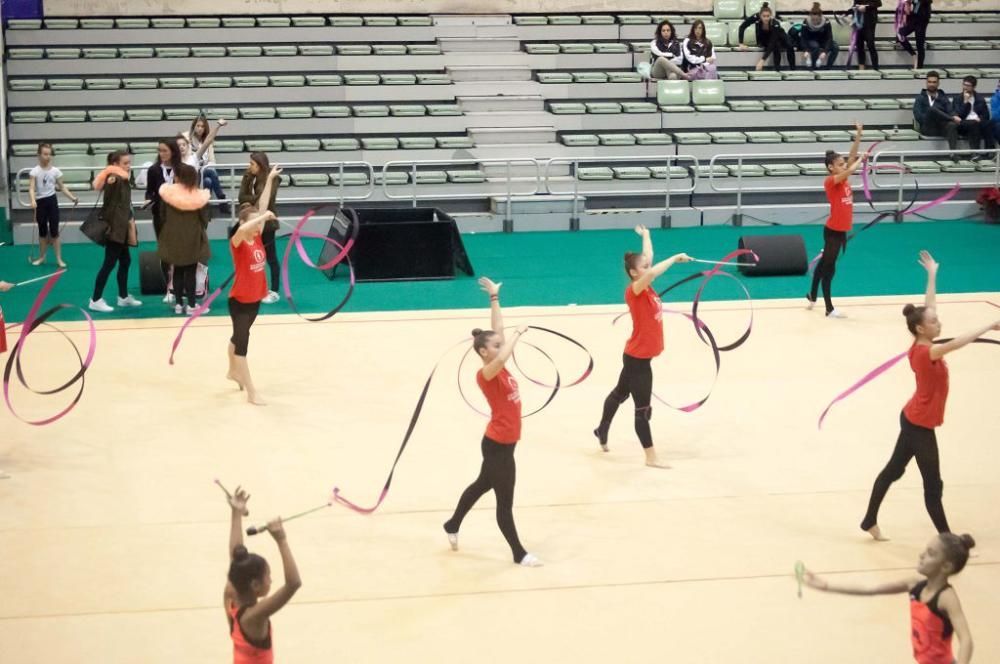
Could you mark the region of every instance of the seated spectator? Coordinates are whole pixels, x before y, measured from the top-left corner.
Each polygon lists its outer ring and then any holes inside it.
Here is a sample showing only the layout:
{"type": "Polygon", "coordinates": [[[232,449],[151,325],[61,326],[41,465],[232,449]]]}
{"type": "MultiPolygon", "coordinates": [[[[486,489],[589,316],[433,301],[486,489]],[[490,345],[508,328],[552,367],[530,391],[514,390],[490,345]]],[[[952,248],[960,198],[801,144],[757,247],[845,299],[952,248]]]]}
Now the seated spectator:
{"type": "Polygon", "coordinates": [[[215,128],[209,129],[209,123],[205,115],[200,115],[192,123],[190,130],[179,134],[177,138],[182,154],[182,161],[197,169],[200,175],[199,182],[203,182],[206,187],[211,190],[216,199],[221,200],[220,209],[221,214],[229,214],[231,209],[221,185],[217,171],[212,167],[215,163],[214,150],[213,144],[219,131],[228,124],[225,119],[219,119],[215,128]]]}
{"type": "Polygon", "coordinates": [[[699,19],[694,22],[687,38],[683,40],[682,49],[685,64],[684,68],[687,73],[689,80],[714,80],[718,78],[715,62],[716,58],[712,44],[705,34],[705,26],[703,21],[699,19]]]}
{"type": "MultiPolygon", "coordinates": [[[[953,98],[952,105],[957,125],[958,135],[967,139],[972,150],[979,150],[985,131],[990,119],[989,110],[983,96],[976,92],[977,77],[970,75],[963,78],[962,91],[953,98]]],[[[974,160],[980,160],[984,155],[975,154],[970,157],[974,160]]]]}
{"type": "Polygon", "coordinates": [[[820,68],[832,69],[839,52],[839,47],[833,36],[832,26],[823,13],[819,2],[814,2],[805,20],[800,24],[798,32],[798,47],[803,56],[803,62],[811,71],[820,68]]]}
{"type": "Polygon", "coordinates": [[[944,137],[947,141],[953,159],[957,159],[955,152],[957,144],[959,119],[954,113],[951,102],[948,98],[939,88],[939,75],[937,71],[930,71],[926,77],[926,88],[917,95],[914,101],[913,114],[916,128],[922,135],[936,137],[944,137]]]}
{"type": "Polygon", "coordinates": [[[1000,147],[1000,80],[998,80],[997,86],[992,96],[990,109],[991,119],[988,126],[988,130],[984,135],[992,141],[986,145],[989,148],[995,148],[1000,147]]]}
{"type": "Polygon", "coordinates": [[[677,39],[672,23],[668,20],[663,20],[658,25],[653,39],[650,44],[651,60],[651,79],[665,79],[674,80],[681,79],[688,80],[687,75],[683,69],[684,59],[681,42],[677,39]]]}
{"type": "Polygon", "coordinates": [[[746,18],[739,26],[739,40],[741,50],[745,51],[749,49],[744,40],[745,32],[748,27],[753,25],[755,29],[757,45],[763,49],[763,54],[756,64],[756,70],[762,70],[767,59],[773,55],[775,71],[781,71],[781,55],[783,51],[787,54],[790,69],[795,69],[794,51],[790,44],[788,36],[773,13],[768,3],[764,2],[758,12],[746,18]]]}

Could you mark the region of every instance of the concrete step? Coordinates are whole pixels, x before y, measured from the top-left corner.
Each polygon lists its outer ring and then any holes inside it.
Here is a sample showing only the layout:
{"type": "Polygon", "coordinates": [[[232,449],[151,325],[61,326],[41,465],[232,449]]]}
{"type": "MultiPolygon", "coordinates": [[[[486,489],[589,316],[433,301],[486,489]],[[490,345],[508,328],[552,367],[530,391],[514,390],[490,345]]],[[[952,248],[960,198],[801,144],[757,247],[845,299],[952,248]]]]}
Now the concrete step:
{"type": "Polygon", "coordinates": [[[444,53],[453,52],[518,52],[521,48],[520,39],[515,35],[497,36],[455,37],[440,37],[436,40],[444,53]]]}
{"type": "MultiPolygon", "coordinates": [[[[515,195],[511,197],[511,206],[512,214],[518,215],[523,214],[530,214],[571,213],[573,208],[573,195],[553,195],[539,194],[534,196],[521,196],[515,195]]],[[[505,214],[507,202],[506,197],[500,196],[495,196],[490,198],[490,208],[492,212],[499,214],[505,214]]],[[[577,196],[577,210],[584,210],[585,196],[577,196]]]]}
{"type": "Polygon", "coordinates": [[[464,25],[489,26],[511,25],[512,20],[510,15],[502,14],[487,14],[479,15],[457,14],[435,14],[431,16],[434,25],[443,26],[460,26],[464,25]]]}
{"type": "Polygon", "coordinates": [[[465,112],[498,112],[521,111],[544,111],[544,99],[539,95],[508,95],[500,94],[488,96],[461,96],[456,98],[459,104],[465,112]]]}
{"type": "MultiPolygon", "coordinates": [[[[550,126],[527,126],[523,127],[469,127],[468,132],[477,145],[518,144],[545,144],[554,143],[556,139],[556,129],[550,126]]],[[[530,155],[530,151],[526,151],[526,156],[530,155]]]]}
{"type": "Polygon", "coordinates": [[[474,65],[448,65],[445,69],[454,82],[477,81],[530,81],[532,77],[532,70],[528,65],[508,66],[474,65]]]}

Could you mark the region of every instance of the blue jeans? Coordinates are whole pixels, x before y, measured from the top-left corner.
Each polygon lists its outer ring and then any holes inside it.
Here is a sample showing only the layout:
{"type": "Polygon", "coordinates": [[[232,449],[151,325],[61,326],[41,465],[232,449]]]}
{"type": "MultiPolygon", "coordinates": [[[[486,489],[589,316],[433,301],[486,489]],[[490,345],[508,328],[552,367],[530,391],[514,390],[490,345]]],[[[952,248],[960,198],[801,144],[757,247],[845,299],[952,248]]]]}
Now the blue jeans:
{"type": "Polygon", "coordinates": [[[225,200],[226,196],[221,184],[220,179],[215,169],[210,167],[207,167],[202,170],[202,179],[203,185],[211,191],[214,199],[225,200]]]}
{"type": "MultiPolygon", "coordinates": [[[[1000,119],[994,118],[988,124],[983,133],[986,143],[985,147],[988,149],[995,148],[1000,146],[1000,119]]],[[[993,94],[1000,94],[1000,92],[996,92],[993,94]]]]}

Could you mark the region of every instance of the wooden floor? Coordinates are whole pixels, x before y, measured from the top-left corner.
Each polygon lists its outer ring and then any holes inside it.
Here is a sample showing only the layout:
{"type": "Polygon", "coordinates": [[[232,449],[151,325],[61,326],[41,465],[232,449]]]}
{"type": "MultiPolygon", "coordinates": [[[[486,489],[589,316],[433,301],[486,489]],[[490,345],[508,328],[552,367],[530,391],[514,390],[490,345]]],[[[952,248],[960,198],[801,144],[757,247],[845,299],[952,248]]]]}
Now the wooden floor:
{"type": "MultiPolygon", "coordinates": [[[[515,510],[522,540],[547,566],[526,570],[512,564],[486,497],[466,521],[458,554],[450,551],[441,528],[463,487],[477,474],[484,419],[462,404],[454,383],[460,351],[446,356],[384,509],[367,518],[336,506],[287,526],[305,586],[274,622],[277,662],[600,662],[824,663],[909,661],[908,599],[797,595],[792,568],[798,558],[816,570],[864,581],[911,575],[921,548],[933,535],[915,466],[890,492],[879,521],[892,542],[873,544],[858,528],[872,480],[895,444],[899,410],[912,391],[912,373],[902,364],[833,410],[821,433],[816,418],[832,396],[910,342],[899,310],[917,296],[842,300],[850,319],[834,322],[791,301],[757,302],[752,338],[744,347],[723,356],[722,374],[708,405],[691,415],[654,405],[653,436],[673,470],[645,469],[626,404],[613,426],[610,455],[599,452],[592,434],[604,396],[616,379],[628,323],[610,326],[619,306],[507,310],[507,324],[532,323],[558,329],[586,343],[598,362],[589,381],[560,393],[552,407],[524,422],[515,510]]],[[[251,340],[250,363],[269,407],[250,407],[224,378],[228,318],[202,320],[190,329],[173,368],[166,361],[178,319],[102,323],[98,351],[81,406],[54,426],[31,428],[0,412],[0,467],[12,476],[0,482],[0,661],[13,664],[226,662],[232,655],[220,601],[226,568],[228,507],[212,478],[251,490],[251,524],[320,504],[335,484],[358,502],[374,502],[427,374],[442,351],[489,320],[484,311],[343,315],[324,325],[271,316],[258,321],[251,340]]],[[[1000,480],[997,476],[999,355],[993,347],[972,347],[950,357],[951,391],[946,422],[939,432],[947,510],[954,529],[976,535],[979,554],[955,581],[976,639],[976,662],[1000,662],[1000,636],[992,627],[1000,609],[1000,480]]],[[[696,399],[712,380],[711,356],[682,317],[667,317],[667,351],[654,365],[658,393],[677,402],[696,399]]],[[[39,331],[25,354],[29,377],[45,388],[72,369],[72,354],[57,335],[39,331]]],[[[998,318],[1000,293],[940,297],[945,336],[998,318]]],[[[705,304],[703,317],[723,343],[738,336],[749,312],[738,302],[705,304]]],[[[527,337],[553,352],[568,379],[583,361],[577,352],[533,332],[527,337]]],[[[277,550],[266,535],[248,543],[269,558],[280,580],[277,550]]],[[[16,390],[25,414],[41,414],[61,401],[39,403],[16,390]]],[[[520,380],[526,408],[544,398],[543,390],[520,380]]],[[[525,369],[546,375],[536,354],[523,353],[525,369]]],[[[462,377],[472,391],[472,362],[462,377]]]]}

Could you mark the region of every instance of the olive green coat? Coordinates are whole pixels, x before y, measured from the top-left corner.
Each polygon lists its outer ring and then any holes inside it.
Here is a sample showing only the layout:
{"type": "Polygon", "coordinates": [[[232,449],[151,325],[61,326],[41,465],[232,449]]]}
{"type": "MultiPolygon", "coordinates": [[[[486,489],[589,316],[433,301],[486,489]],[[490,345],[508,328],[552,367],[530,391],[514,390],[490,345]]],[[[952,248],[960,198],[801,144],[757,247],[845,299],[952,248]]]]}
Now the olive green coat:
{"type": "Polygon", "coordinates": [[[103,192],[102,217],[108,226],[107,240],[115,243],[127,244],[130,222],[134,217],[131,204],[131,188],[128,180],[117,175],[109,175],[104,183],[103,192]]]}
{"type": "Polygon", "coordinates": [[[158,238],[158,256],[162,262],[173,265],[187,266],[198,263],[207,264],[211,254],[206,230],[211,217],[208,202],[210,195],[208,191],[202,189],[188,190],[178,184],[170,184],[161,186],[160,193],[162,204],[163,227],[158,238]]]}

